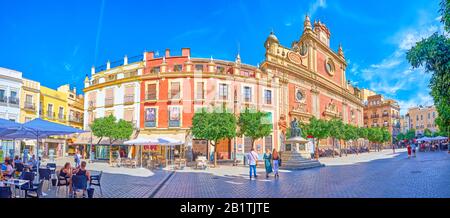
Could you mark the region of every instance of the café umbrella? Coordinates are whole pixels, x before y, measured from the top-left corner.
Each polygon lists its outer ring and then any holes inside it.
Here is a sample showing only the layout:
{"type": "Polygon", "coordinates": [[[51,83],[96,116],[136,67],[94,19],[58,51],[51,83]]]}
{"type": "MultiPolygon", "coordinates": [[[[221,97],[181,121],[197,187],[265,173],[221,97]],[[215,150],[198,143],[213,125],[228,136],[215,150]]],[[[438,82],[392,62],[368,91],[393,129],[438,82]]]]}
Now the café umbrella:
{"type": "Polygon", "coordinates": [[[142,169],[142,149],[143,151],[142,146],[147,145],[156,145],[158,142],[158,140],[149,138],[138,137],[138,138],[132,140],[126,141],[123,143],[126,145],[136,145],[140,146],[140,163],[142,169]]]}
{"type": "Polygon", "coordinates": [[[13,131],[9,132],[6,134],[0,134],[0,138],[5,139],[37,139],[37,144],[36,155],[39,156],[39,139],[44,138],[49,136],[62,135],[67,135],[77,133],[81,133],[85,131],[68,126],[60,124],[55,123],[37,118],[33,120],[20,125],[20,127],[13,131]]]}

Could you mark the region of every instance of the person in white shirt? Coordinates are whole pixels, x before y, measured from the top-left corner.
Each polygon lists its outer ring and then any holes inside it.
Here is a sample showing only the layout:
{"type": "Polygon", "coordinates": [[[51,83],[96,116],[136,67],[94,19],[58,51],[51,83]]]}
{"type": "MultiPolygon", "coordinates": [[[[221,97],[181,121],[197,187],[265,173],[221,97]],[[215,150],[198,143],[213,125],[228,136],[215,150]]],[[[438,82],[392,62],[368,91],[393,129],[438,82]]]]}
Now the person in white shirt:
{"type": "Polygon", "coordinates": [[[254,150],[254,148],[251,148],[251,151],[247,154],[247,158],[249,166],[250,166],[250,170],[249,174],[250,176],[250,180],[252,177],[252,171],[255,178],[257,178],[256,171],[256,167],[258,160],[258,155],[254,150]]]}

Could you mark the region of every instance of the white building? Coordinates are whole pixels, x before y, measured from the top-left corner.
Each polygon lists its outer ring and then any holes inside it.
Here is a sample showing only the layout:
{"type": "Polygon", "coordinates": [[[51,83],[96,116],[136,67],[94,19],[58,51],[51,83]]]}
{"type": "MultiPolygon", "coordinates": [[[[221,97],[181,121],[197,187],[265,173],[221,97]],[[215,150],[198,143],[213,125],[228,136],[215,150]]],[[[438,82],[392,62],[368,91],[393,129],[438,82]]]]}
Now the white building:
{"type": "MultiPolygon", "coordinates": [[[[19,122],[20,114],[20,97],[22,86],[22,73],[20,72],[0,67],[0,118],[7,119],[12,121],[19,122]]],[[[2,140],[1,143],[1,151],[3,157],[8,156],[12,156],[15,151],[19,149],[20,144],[13,141],[2,140]]]]}
{"type": "Polygon", "coordinates": [[[91,72],[91,78],[86,77],[85,82],[84,123],[84,129],[89,131],[89,126],[95,119],[113,115],[118,119],[123,119],[127,121],[132,122],[135,128],[139,128],[140,110],[140,84],[138,78],[142,73],[144,67],[144,63],[141,57],[138,62],[128,63],[128,59],[126,56],[121,64],[111,67],[111,63],[109,61],[104,69],[98,69],[98,73],[93,66],[91,72]],[[95,85],[95,89],[90,89],[90,87],[95,85]]]}

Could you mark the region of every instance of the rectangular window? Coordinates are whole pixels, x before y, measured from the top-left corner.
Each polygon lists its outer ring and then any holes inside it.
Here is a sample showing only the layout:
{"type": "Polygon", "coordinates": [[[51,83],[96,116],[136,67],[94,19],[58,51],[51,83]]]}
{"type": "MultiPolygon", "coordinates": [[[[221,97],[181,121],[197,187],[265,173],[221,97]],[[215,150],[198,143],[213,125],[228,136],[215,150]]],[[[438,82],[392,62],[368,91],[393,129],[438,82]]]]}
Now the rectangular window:
{"type": "Polygon", "coordinates": [[[245,86],[244,89],[244,101],[247,102],[251,102],[252,96],[251,88],[247,86],[245,86]]]}
{"type": "Polygon", "coordinates": [[[171,82],[170,98],[173,99],[180,99],[180,93],[181,91],[180,82],[171,82]]]}
{"type": "Polygon", "coordinates": [[[247,153],[251,151],[252,145],[251,138],[249,137],[244,137],[244,153],[247,153]]]}
{"type": "Polygon", "coordinates": [[[112,88],[108,89],[106,89],[105,100],[105,106],[113,106],[114,102],[114,89],[112,88]]]}
{"type": "Polygon", "coordinates": [[[182,70],[182,65],[174,65],[174,69],[173,67],[174,71],[175,72],[181,72],[182,70]]]}
{"type": "Polygon", "coordinates": [[[147,84],[146,100],[157,100],[157,87],[156,85],[158,84],[147,84]]]}
{"type": "Polygon", "coordinates": [[[272,91],[270,90],[265,90],[264,93],[264,103],[267,104],[272,104],[272,91]]]}
{"type": "Polygon", "coordinates": [[[17,97],[17,92],[15,91],[11,91],[10,94],[10,98],[9,103],[14,104],[19,104],[19,101],[17,97]]]}
{"type": "Polygon", "coordinates": [[[126,86],[125,89],[124,103],[133,103],[134,101],[134,86],[126,86]]]}
{"type": "Polygon", "coordinates": [[[428,113],[428,119],[430,119],[430,113],[428,113]]]}
{"type": "Polygon", "coordinates": [[[180,121],[180,108],[178,107],[170,107],[169,110],[169,127],[180,127],[181,122],[180,121]]]}
{"type": "Polygon", "coordinates": [[[432,112],[432,117],[435,118],[435,112],[432,112]]]}
{"type": "Polygon", "coordinates": [[[53,118],[53,105],[52,104],[48,104],[47,109],[47,117],[52,118],[53,118]]]}
{"type": "Polygon", "coordinates": [[[222,100],[227,100],[228,98],[228,84],[219,84],[219,99],[222,100]]]}
{"type": "Polygon", "coordinates": [[[423,120],[423,115],[419,116],[421,117],[421,120],[423,120]]]}
{"type": "Polygon", "coordinates": [[[197,82],[196,85],[197,85],[196,90],[196,99],[204,99],[205,95],[204,97],[204,82],[197,82]]]}
{"type": "Polygon", "coordinates": [[[146,108],[145,111],[145,124],[144,122],[145,127],[156,127],[157,111],[157,109],[155,108],[146,108]]]}
{"type": "Polygon", "coordinates": [[[221,74],[225,72],[225,68],[221,66],[217,66],[216,70],[217,68],[217,73],[220,73],[221,74]]]}
{"type": "Polygon", "coordinates": [[[6,99],[5,93],[5,90],[1,89],[0,90],[0,102],[6,103],[4,102],[8,101],[6,99]]]}
{"type": "Polygon", "coordinates": [[[134,120],[134,110],[132,109],[126,109],[124,112],[124,120],[129,122],[133,122],[134,120]]]}
{"type": "Polygon", "coordinates": [[[151,73],[160,73],[160,67],[154,67],[151,69],[151,73]]]}
{"type": "Polygon", "coordinates": [[[195,72],[203,72],[203,65],[198,64],[196,65],[195,66],[195,72]]]}
{"type": "Polygon", "coordinates": [[[64,108],[63,107],[59,107],[59,109],[58,118],[61,120],[65,119],[64,118],[64,108]]]}

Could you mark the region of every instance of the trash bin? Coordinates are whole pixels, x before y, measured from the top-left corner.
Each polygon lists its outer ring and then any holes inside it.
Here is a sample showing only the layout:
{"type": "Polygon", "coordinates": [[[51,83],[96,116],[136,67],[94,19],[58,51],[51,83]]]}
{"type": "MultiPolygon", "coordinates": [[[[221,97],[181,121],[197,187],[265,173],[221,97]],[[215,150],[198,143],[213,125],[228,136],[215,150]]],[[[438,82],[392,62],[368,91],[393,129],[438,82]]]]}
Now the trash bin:
{"type": "Polygon", "coordinates": [[[56,178],[52,178],[52,185],[55,186],[57,185],[57,179],[56,178]]]}
{"type": "Polygon", "coordinates": [[[94,194],[94,188],[88,188],[87,190],[88,198],[93,198],[94,194]]]}

